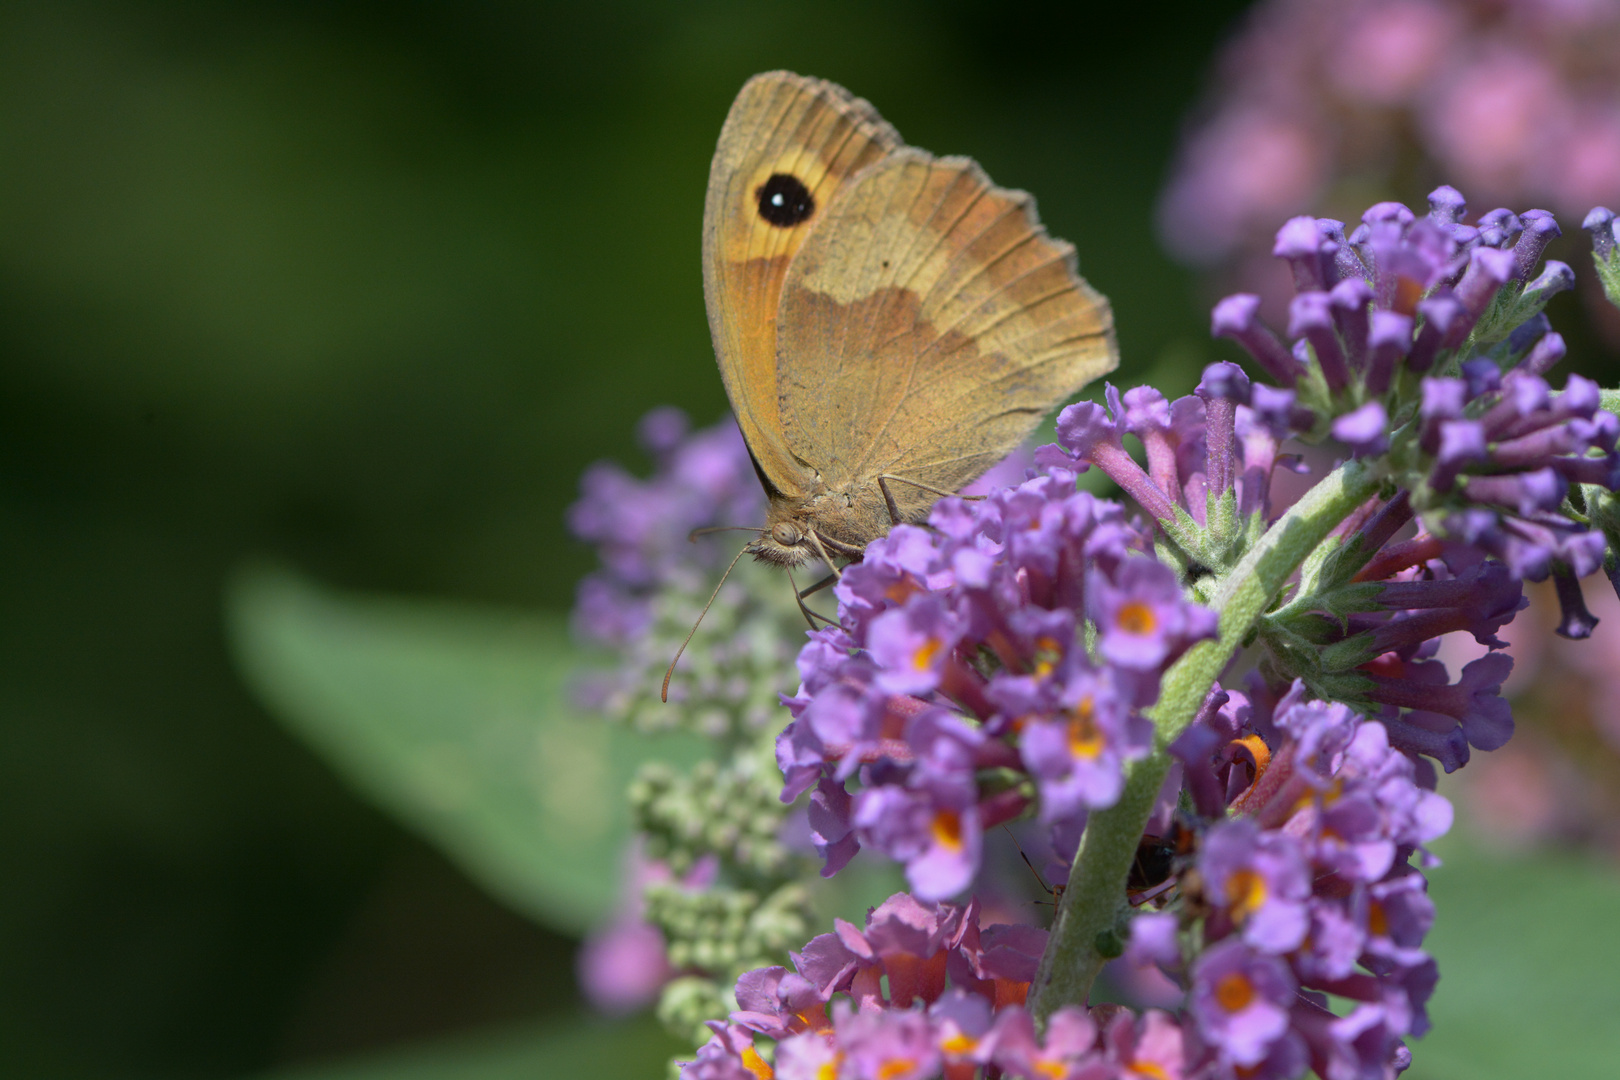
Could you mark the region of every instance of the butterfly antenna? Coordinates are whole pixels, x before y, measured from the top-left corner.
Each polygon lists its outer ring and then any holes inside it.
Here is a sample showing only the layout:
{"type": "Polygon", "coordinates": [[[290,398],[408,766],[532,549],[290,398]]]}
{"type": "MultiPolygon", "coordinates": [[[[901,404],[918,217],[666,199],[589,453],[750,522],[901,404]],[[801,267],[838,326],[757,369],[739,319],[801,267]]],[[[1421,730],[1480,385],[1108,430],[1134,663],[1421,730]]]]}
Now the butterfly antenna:
{"type": "Polygon", "coordinates": [[[661,689],[661,702],[667,703],[668,688],[677,663],[717,596],[726,579],[747,550],[746,546],[739,550],[721,577],[715,588],[671,662],[664,677],[661,689]]]}
{"type": "Polygon", "coordinates": [[[761,527],[728,525],[729,526],[716,526],[696,528],[690,531],[688,535],[688,542],[694,542],[700,536],[726,531],[747,531],[762,535],[765,530],[761,527]]]}
{"type": "Polygon", "coordinates": [[[1056,893],[1053,887],[1049,885],[1039,871],[1028,857],[1017,840],[1015,835],[1004,823],[1002,827],[1014,844],[1024,862],[1034,875],[1043,890],[1050,894],[1056,893]]]}

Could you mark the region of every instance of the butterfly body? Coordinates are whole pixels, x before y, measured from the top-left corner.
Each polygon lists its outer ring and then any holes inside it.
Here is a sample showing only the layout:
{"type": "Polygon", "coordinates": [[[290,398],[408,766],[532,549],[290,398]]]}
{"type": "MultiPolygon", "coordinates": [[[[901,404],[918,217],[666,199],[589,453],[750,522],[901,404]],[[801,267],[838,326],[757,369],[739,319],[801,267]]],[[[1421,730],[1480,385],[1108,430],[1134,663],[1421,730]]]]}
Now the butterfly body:
{"type": "Polygon", "coordinates": [[[905,144],[871,106],[831,83],[775,71],[750,79],[731,108],[711,168],[704,231],[705,293],[720,371],[769,503],[767,527],[747,551],[763,560],[790,566],[829,556],[853,557],[897,522],[924,520],[935,499],[972,481],[1018,446],[1050,411],[1117,362],[1108,303],[1076,274],[1073,249],[1040,228],[1029,195],[995,187],[976,164],[965,158],[938,158],[905,144]]]}

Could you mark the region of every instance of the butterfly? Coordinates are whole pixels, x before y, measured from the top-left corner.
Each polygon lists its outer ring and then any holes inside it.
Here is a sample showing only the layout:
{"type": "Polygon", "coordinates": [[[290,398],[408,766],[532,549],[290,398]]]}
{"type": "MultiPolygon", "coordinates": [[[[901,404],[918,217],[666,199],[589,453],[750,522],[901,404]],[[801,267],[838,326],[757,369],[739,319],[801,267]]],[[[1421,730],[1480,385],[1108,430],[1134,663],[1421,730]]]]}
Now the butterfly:
{"type": "MultiPolygon", "coordinates": [[[[817,557],[838,574],[837,557],[852,561],[895,524],[923,521],[938,498],[957,492],[1017,448],[1043,418],[1091,380],[1118,366],[1111,311],[1105,298],[1078,276],[1073,246],[1045,234],[1028,193],[995,187],[977,164],[964,157],[938,157],[906,144],[870,104],[831,82],[780,71],[756,75],[745,84],[728,113],[711,166],[704,216],[703,261],[706,306],[722,380],[768,502],[767,524],[741,552],[790,570],[817,557]]],[[[664,676],[664,700],[688,634],[664,676]]]]}
{"type": "Polygon", "coordinates": [[[995,187],[977,163],[963,157],[938,157],[906,144],[870,104],[831,82],[780,71],[756,75],[741,88],[722,129],[710,171],[704,215],[703,268],[708,316],[722,380],[768,501],[767,525],[743,552],[790,569],[811,560],[858,559],[866,545],[898,523],[923,521],[939,497],[956,492],[1014,451],[1049,413],[1118,362],[1109,302],[1078,275],[1073,246],[1046,235],[1028,193],[995,187]]]}

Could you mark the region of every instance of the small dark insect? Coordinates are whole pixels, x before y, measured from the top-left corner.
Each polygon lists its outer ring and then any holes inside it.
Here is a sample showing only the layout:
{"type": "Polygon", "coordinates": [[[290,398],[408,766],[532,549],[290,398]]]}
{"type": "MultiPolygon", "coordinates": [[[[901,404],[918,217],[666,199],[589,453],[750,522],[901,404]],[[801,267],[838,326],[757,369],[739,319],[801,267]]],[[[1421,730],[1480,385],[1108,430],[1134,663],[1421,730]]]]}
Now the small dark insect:
{"type": "Polygon", "coordinates": [[[1152,835],[1145,835],[1140,842],[1127,879],[1127,891],[1133,893],[1143,892],[1160,885],[1170,877],[1177,852],[1175,841],[1152,835]]]}
{"type": "MultiPolygon", "coordinates": [[[[1139,906],[1162,895],[1177,883],[1176,860],[1191,854],[1194,849],[1195,834],[1178,820],[1172,820],[1166,836],[1143,835],[1127,878],[1127,897],[1132,906],[1139,906]]],[[[1036,904],[1056,907],[1067,886],[1049,884],[1024,851],[1011,830],[1003,825],[1023,860],[1051,900],[1036,900],[1036,904]]]]}
{"type": "Polygon", "coordinates": [[[1145,835],[1139,843],[1135,858],[1127,878],[1127,896],[1133,906],[1139,906],[1164,894],[1179,881],[1178,862],[1184,868],[1195,847],[1196,834],[1176,818],[1171,820],[1166,836],[1145,835]]]}

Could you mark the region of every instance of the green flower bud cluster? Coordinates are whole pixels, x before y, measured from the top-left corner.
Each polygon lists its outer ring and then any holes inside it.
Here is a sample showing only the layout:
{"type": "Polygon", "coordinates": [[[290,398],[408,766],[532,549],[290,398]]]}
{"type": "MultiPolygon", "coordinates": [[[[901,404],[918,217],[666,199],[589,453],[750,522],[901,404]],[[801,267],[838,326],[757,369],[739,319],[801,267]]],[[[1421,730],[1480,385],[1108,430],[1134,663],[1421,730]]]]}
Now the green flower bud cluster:
{"type": "Polygon", "coordinates": [[[669,942],[669,960],[674,967],[734,974],[781,960],[790,947],[802,944],[809,935],[811,913],[808,894],[803,886],[794,883],[781,886],[764,897],[752,890],[720,888],[695,890],[668,883],[651,887],[646,892],[647,918],[664,932],[669,942]]]}
{"type": "Polygon", "coordinates": [[[685,876],[704,855],[714,853],[749,877],[772,878],[788,870],[789,854],[778,837],[787,811],[778,798],[781,784],[773,765],[768,776],[748,757],[725,762],[705,761],[683,777],[661,762],[644,767],[631,786],[629,796],[636,830],[644,835],[648,856],[666,863],[677,876],[685,876]]]}
{"type": "Polygon", "coordinates": [[[787,950],[810,937],[809,893],[798,882],[815,877],[812,859],[790,852],[780,838],[789,809],[780,803],[781,777],[774,758],[774,741],[783,721],[779,695],[807,626],[788,580],[777,571],[745,561],[738,564],[697,628],[675,668],[666,704],[657,693],[667,667],[698,619],[712,584],[696,574],[664,589],[653,600],[653,623],[624,656],[604,708],[611,718],[646,732],[682,731],[702,736],[714,744],[715,756],[684,772],[662,761],[644,766],[629,789],[632,817],[647,856],[667,865],[678,879],[712,863],[714,882],[700,889],[671,884],[652,886],[645,894],[648,921],[662,930],[671,964],[685,973],[664,988],[657,1015],[671,1033],[700,1043],[708,1036],[702,1022],[722,1018],[735,1007],[730,988],[741,971],[785,962],[787,950]]]}
{"type": "MultiPolygon", "coordinates": [[[[656,1011],[659,1022],[675,1037],[689,1040],[695,1045],[702,1045],[710,1033],[705,1026],[707,1020],[725,1016],[735,1005],[728,992],[717,980],[702,975],[685,975],[676,978],[665,986],[656,1011]]],[[[680,1063],[690,1059],[690,1054],[678,1054],[671,1060],[671,1078],[677,1077],[680,1063]]]]}
{"type": "Polygon", "coordinates": [[[605,712],[646,732],[681,730],[724,741],[747,739],[753,733],[780,723],[781,673],[790,671],[806,626],[785,576],[746,561],[738,565],[699,624],[698,620],[713,583],[695,580],[687,587],[666,589],[653,602],[653,624],[623,658],[615,689],[605,701],[605,712]],[[658,691],[666,671],[695,623],[697,628],[675,666],[665,703],[658,691]]]}
{"type": "Polygon", "coordinates": [[[811,937],[813,917],[808,891],[801,885],[788,882],[762,897],[759,892],[718,886],[699,891],[668,884],[650,887],[645,894],[648,921],[664,932],[671,966],[695,972],[674,980],[665,987],[658,1008],[659,1019],[672,1034],[702,1043],[707,1036],[704,1021],[721,1018],[737,1006],[730,989],[741,972],[784,962],[788,950],[811,937]]]}

